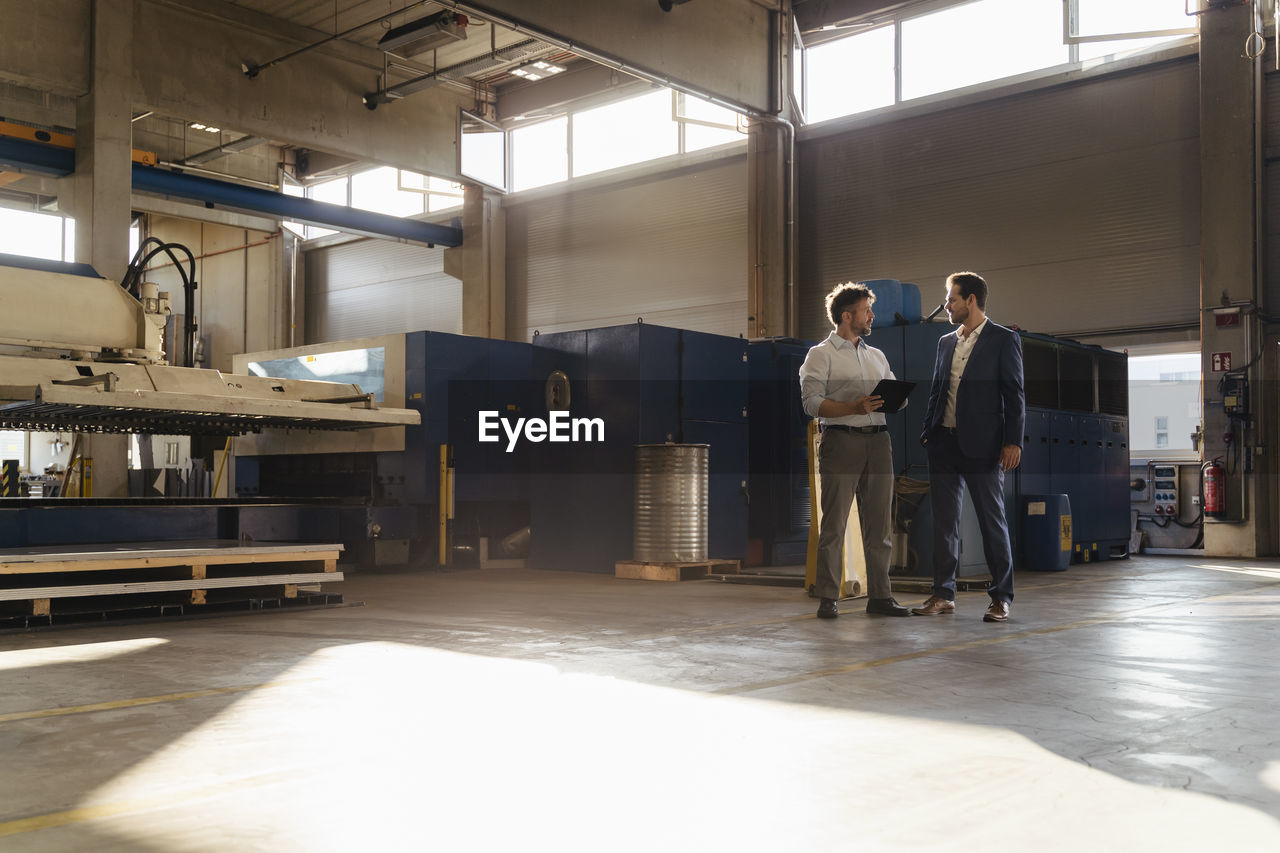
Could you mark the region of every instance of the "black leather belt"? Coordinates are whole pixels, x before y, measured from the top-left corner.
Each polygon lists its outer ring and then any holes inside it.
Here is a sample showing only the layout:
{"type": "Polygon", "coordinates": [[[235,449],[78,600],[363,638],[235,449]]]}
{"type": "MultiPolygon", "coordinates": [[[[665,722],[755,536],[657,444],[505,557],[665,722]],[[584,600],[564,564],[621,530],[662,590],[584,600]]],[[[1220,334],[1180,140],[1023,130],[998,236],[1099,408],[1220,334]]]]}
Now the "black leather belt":
{"type": "Polygon", "coordinates": [[[887,425],[859,426],[836,424],[826,424],[821,427],[822,431],[829,430],[838,430],[848,432],[866,434],[872,434],[887,431],[887,425]]]}
{"type": "Polygon", "coordinates": [[[957,428],[941,426],[937,428],[940,432],[953,435],[957,434],[957,428]]]}

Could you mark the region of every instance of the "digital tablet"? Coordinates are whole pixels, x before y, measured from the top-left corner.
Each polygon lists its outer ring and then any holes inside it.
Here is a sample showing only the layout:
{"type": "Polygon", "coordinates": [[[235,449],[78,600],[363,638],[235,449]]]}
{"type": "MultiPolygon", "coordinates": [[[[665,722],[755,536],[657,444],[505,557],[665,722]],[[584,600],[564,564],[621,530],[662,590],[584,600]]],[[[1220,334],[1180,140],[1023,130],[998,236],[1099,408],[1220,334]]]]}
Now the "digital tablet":
{"type": "Polygon", "coordinates": [[[882,408],[878,411],[885,413],[894,413],[900,410],[906,402],[908,396],[917,383],[907,381],[888,379],[881,379],[872,392],[872,396],[878,396],[882,398],[883,402],[882,408]]]}

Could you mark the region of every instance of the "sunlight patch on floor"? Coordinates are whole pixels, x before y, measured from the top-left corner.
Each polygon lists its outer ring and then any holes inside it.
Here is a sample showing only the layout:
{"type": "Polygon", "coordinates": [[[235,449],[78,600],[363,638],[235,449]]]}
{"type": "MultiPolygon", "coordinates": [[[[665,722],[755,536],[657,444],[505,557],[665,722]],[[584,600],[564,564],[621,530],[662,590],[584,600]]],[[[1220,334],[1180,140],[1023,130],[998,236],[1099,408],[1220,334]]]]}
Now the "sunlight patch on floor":
{"type": "Polygon", "coordinates": [[[149,637],[126,640],[4,651],[0,651],[0,671],[30,668],[48,665],[97,661],[137,652],[167,644],[169,639],[149,637]]]}
{"type": "MultiPolygon", "coordinates": [[[[246,695],[210,719],[198,700],[180,705],[194,723],[190,732],[94,792],[79,806],[100,808],[92,829],[120,844],[174,851],[226,849],[238,840],[271,839],[272,850],[429,849],[447,850],[534,849],[583,850],[727,849],[756,850],[902,847],[913,839],[929,849],[1175,849],[1211,826],[1219,849],[1280,849],[1280,823],[1253,810],[1208,796],[1132,783],[1064,758],[1006,729],[671,689],[594,675],[562,672],[556,666],[377,642],[325,648],[287,672],[297,683],[246,695]],[[999,832],[992,833],[991,803],[1000,803],[999,832]]],[[[828,680],[846,685],[860,676],[845,674],[828,680]]]]}

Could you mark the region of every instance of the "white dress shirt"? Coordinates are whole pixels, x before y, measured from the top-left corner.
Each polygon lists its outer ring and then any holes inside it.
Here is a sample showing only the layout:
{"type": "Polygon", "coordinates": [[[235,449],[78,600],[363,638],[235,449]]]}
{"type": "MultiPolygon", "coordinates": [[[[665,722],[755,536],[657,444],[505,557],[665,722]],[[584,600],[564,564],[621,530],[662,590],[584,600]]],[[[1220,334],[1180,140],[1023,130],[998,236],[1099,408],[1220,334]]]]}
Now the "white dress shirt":
{"type": "MultiPolygon", "coordinates": [[[[822,401],[827,398],[837,402],[851,402],[870,394],[879,380],[895,378],[883,353],[860,338],[856,345],[832,331],[828,338],[810,349],[800,370],[802,405],[807,415],[817,418],[822,401]]],[[[851,415],[835,418],[819,418],[820,424],[841,424],[855,426],[886,425],[885,414],[877,411],[866,415],[851,415]]]]}
{"type": "Polygon", "coordinates": [[[950,428],[956,428],[956,400],[959,385],[969,358],[980,335],[989,320],[985,319],[966,336],[963,332],[963,327],[957,331],[957,342],[953,355],[945,405],[941,425],[950,428]]]}

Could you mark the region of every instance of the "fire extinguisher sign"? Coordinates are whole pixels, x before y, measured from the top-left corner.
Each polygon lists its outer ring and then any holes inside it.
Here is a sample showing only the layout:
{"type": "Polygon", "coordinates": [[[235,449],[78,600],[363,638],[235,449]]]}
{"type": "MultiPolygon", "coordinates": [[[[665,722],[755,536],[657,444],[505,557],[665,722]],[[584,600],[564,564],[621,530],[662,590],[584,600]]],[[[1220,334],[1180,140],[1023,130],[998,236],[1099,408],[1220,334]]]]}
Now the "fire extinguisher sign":
{"type": "Polygon", "coordinates": [[[1216,352],[1211,354],[1211,368],[1212,372],[1226,372],[1232,370],[1232,353],[1228,352],[1216,352]]]}

